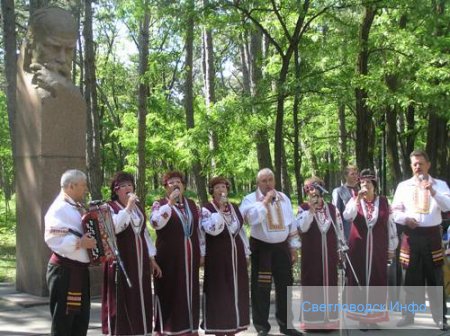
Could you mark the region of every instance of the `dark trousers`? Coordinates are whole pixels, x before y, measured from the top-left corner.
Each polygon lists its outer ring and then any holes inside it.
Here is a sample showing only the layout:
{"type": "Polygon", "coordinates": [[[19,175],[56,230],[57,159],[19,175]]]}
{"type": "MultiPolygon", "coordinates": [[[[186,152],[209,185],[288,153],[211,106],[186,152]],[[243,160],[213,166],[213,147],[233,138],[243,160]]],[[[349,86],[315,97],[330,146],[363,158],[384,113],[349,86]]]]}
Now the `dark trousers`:
{"type": "Polygon", "coordinates": [[[260,258],[270,253],[272,277],[275,285],[276,303],[276,318],[281,330],[287,330],[287,298],[288,292],[287,287],[293,285],[292,267],[290,253],[287,242],[280,244],[270,244],[251,238],[251,288],[251,300],[253,325],[257,331],[269,331],[271,327],[269,321],[271,283],[262,285],[258,281],[258,276],[260,269],[260,258]]]}
{"type": "Polygon", "coordinates": [[[89,271],[87,267],[84,271],[82,289],[82,301],[81,308],[79,312],[67,314],[66,305],[71,269],[65,266],[60,265],[56,265],[49,263],[47,270],[47,284],[49,289],[50,299],[50,310],[52,318],[51,333],[52,336],[85,336],[88,330],[90,314],[90,294],[89,271]]]}
{"type": "MultiPolygon", "coordinates": [[[[441,266],[435,266],[432,259],[430,242],[427,236],[413,232],[409,235],[410,239],[410,260],[408,268],[405,271],[405,280],[404,284],[406,286],[406,305],[413,302],[420,304],[425,302],[425,286],[426,284],[433,319],[436,321],[445,319],[445,311],[443,308],[443,302],[445,302],[445,297],[444,293],[440,293],[436,288],[443,290],[443,271],[441,266]]],[[[407,314],[412,315],[409,311],[407,314]]]]}

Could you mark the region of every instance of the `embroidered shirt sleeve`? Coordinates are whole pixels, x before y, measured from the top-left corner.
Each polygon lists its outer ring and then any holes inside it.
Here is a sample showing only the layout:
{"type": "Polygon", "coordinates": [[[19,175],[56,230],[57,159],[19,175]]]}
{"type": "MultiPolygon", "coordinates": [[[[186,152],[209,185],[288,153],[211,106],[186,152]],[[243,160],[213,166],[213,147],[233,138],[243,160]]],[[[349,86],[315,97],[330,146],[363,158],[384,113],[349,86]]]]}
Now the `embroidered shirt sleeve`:
{"type": "Polygon", "coordinates": [[[248,198],[244,198],[244,199],[241,205],[240,210],[246,221],[250,226],[256,225],[265,224],[267,220],[267,210],[263,203],[255,201],[256,202],[251,202],[248,198]]]}
{"type": "Polygon", "coordinates": [[[435,190],[435,195],[433,196],[436,202],[439,206],[440,207],[442,212],[445,212],[450,211],[450,190],[446,183],[444,182],[438,181],[441,183],[436,183],[437,187],[435,190]]]}
{"type": "Polygon", "coordinates": [[[156,256],[156,253],[157,251],[152,239],[146,227],[144,230],[144,237],[147,245],[149,256],[152,257],[156,256]]]}
{"type": "Polygon", "coordinates": [[[199,224],[198,229],[198,235],[200,252],[200,256],[205,256],[207,252],[206,249],[206,243],[205,234],[203,230],[201,228],[199,224]]]}
{"type": "Polygon", "coordinates": [[[224,218],[218,213],[211,213],[208,209],[203,207],[202,210],[201,222],[201,226],[205,232],[206,233],[215,236],[219,234],[224,230],[225,224],[224,218]]]}
{"type": "MultiPolygon", "coordinates": [[[[76,235],[72,234],[61,234],[62,230],[68,228],[67,222],[71,220],[70,215],[67,214],[64,208],[60,208],[59,210],[53,211],[48,212],[45,216],[45,236],[44,238],[46,243],[52,251],[56,252],[62,255],[70,254],[77,250],[77,243],[79,239],[76,235]]],[[[81,217],[80,222],[81,224],[81,217]]]]}
{"type": "Polygon", "coordinates": [[[290,225],[289,228],[288,242],[291,249],[298,249],[302,246],[301,245],[299,234],[296,226],[292,225],[290,225]]]}
{"type": "Polygon", "coordinates": [[[151,224],[154,229],[159,230],[166,226],[170,218],[172,213],[172,209],[170,205],[166,204],[162,206],[157,201],[153,203],[151,213],[150,220],[151,224]]]}
{"type": "Polygon", "coordinates": [[[131,218],[130,219],[130,214],[126,209],[122,209],[116,214],[110,206],[111,215],[113,220],[115,231],[116,235],[117,234],[125,230],[128,226],[130,222],[131,218]]]}
{"type": "Polygon", "coordinates": [[[406,208],[403,201],[405,197],[410,197],[412,196],[408,195],[405,189],[405,182],[401,182],[398,186],[395,192],[393,202],[391,207],[393,219],[395,223],[404,224],[407,217],[406,208]]]}

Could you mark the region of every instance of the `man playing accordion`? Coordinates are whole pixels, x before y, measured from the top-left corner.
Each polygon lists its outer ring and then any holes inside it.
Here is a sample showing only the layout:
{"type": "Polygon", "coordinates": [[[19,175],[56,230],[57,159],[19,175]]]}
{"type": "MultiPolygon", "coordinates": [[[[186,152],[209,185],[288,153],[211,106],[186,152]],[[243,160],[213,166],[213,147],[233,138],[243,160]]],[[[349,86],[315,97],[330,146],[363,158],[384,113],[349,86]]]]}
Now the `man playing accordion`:
{"type": "Polygon", "coordinates": [[[49,208],[45,216],[45,241],[53,253],[49,261],[47,272],[47,281],[50,297],[50,310],[52,318],[51,335],[61,335],[65,334],[78,335],[87,335],[90,315],[90,286],[88,265],[90,261],[87,250],[96,247],[96,241],[88,234],[83,234],[82,219],[85,209],[81,204],[88,190],[86,175],[81,171],[73,169],[65,172],[61,178],[61,191],[49,208]]]}

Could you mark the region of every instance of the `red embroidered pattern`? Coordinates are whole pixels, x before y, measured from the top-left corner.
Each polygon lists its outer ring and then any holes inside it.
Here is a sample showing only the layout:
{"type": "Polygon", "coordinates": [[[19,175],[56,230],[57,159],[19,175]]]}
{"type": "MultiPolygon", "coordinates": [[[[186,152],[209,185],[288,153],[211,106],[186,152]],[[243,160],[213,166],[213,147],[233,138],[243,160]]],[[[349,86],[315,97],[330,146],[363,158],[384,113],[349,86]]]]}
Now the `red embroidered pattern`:
{"type": "Polygon", "coordinates": [[[367,221],[371,221],[373,217],[373,213],[375,209],[374,203],[373,201],[369,201],[365,200],[366,207],[367,213],[367,221]]]}

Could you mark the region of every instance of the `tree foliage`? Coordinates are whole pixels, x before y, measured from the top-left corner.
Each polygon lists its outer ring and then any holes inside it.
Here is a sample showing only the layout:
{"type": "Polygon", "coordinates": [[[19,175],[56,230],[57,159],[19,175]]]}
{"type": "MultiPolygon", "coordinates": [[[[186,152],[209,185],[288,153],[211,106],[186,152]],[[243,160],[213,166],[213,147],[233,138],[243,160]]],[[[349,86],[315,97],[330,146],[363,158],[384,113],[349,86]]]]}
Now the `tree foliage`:
{"type": "MultiPolygon", "coordinates": [[[[281,1],[238,0],[194,1],[191,9],[188,1],[135,1],[99,0],[92,4],[97,98],[102,176],[105,185],[114,172],[123,169],[137,174],[138,160],[138,84],[149,83],[146,101],[145,138],[145,183],[150,193],[160,187],[160,177],[167,169],[178,169],[188,174],[191,187],[195,189],[193,165],[206,177],[220,174],[232,178],[238,190],[246,191],[253,187],[256,171],[261,167],[261,148],[257,145],[261,135],[267,141],[266,156],[283,179],[282,189],[287,191],[293,183],[298,194],[303,176],[317,175],[324,178],[329,188],[339,185],[342,164],[358,162],[376,169],[387,194],[403,178],[409,175],[408,151],[415,147],[440,150],[432,155],[433,174],[449,180],[449,147],[450,64],[450,10],[444,1],[401,0],[395,1],[320,0],[316,1],[285,0],[281,1]],[[208,68],[214,70],[214,101],[206,99],[203,34],[205,30],[214,37],[213,62],[208,68]],[[147,67],[144,74],[139,74],[139,30],[147,9],[149,14],[147,67]],[[185,101],[186,97],[185,77],[188,70],[192,70],[194,126],[186,127],[185,101]],[[194,17],[193,58],[192,69],[185,65],[187,19],[194,17]],[[368,12],[373,14],[363,42],[360,35],[368,12]],[[212,130],[219,146],[212,148],[209,143],[212,130]],[[261,52],[257,55],[251,39],[260,41],[261,52]],[[358,70],[362,50],[365,58],[364,71],[358,70]],[[259,78],[251,75],[257,66],[259,78]]],[[[13,181],[9,134],[6,130],[6,85],[3,77],[0,105],[1,125],[0,159],[8,181],[13,181]]],[[[18,1],[16,5],[17,44],[21,42],[30,4],[18,1]]],[[[78,80],[84,81],[79,51],[74,64],[78,80]]],[[[61,4],[72,10],[83,4],[79,1],[61,4]]],[[[81,14],[80,27],[85,18],[81,14]]],[[[0,186],[5,190],[7,183],[0,186]]]]}

